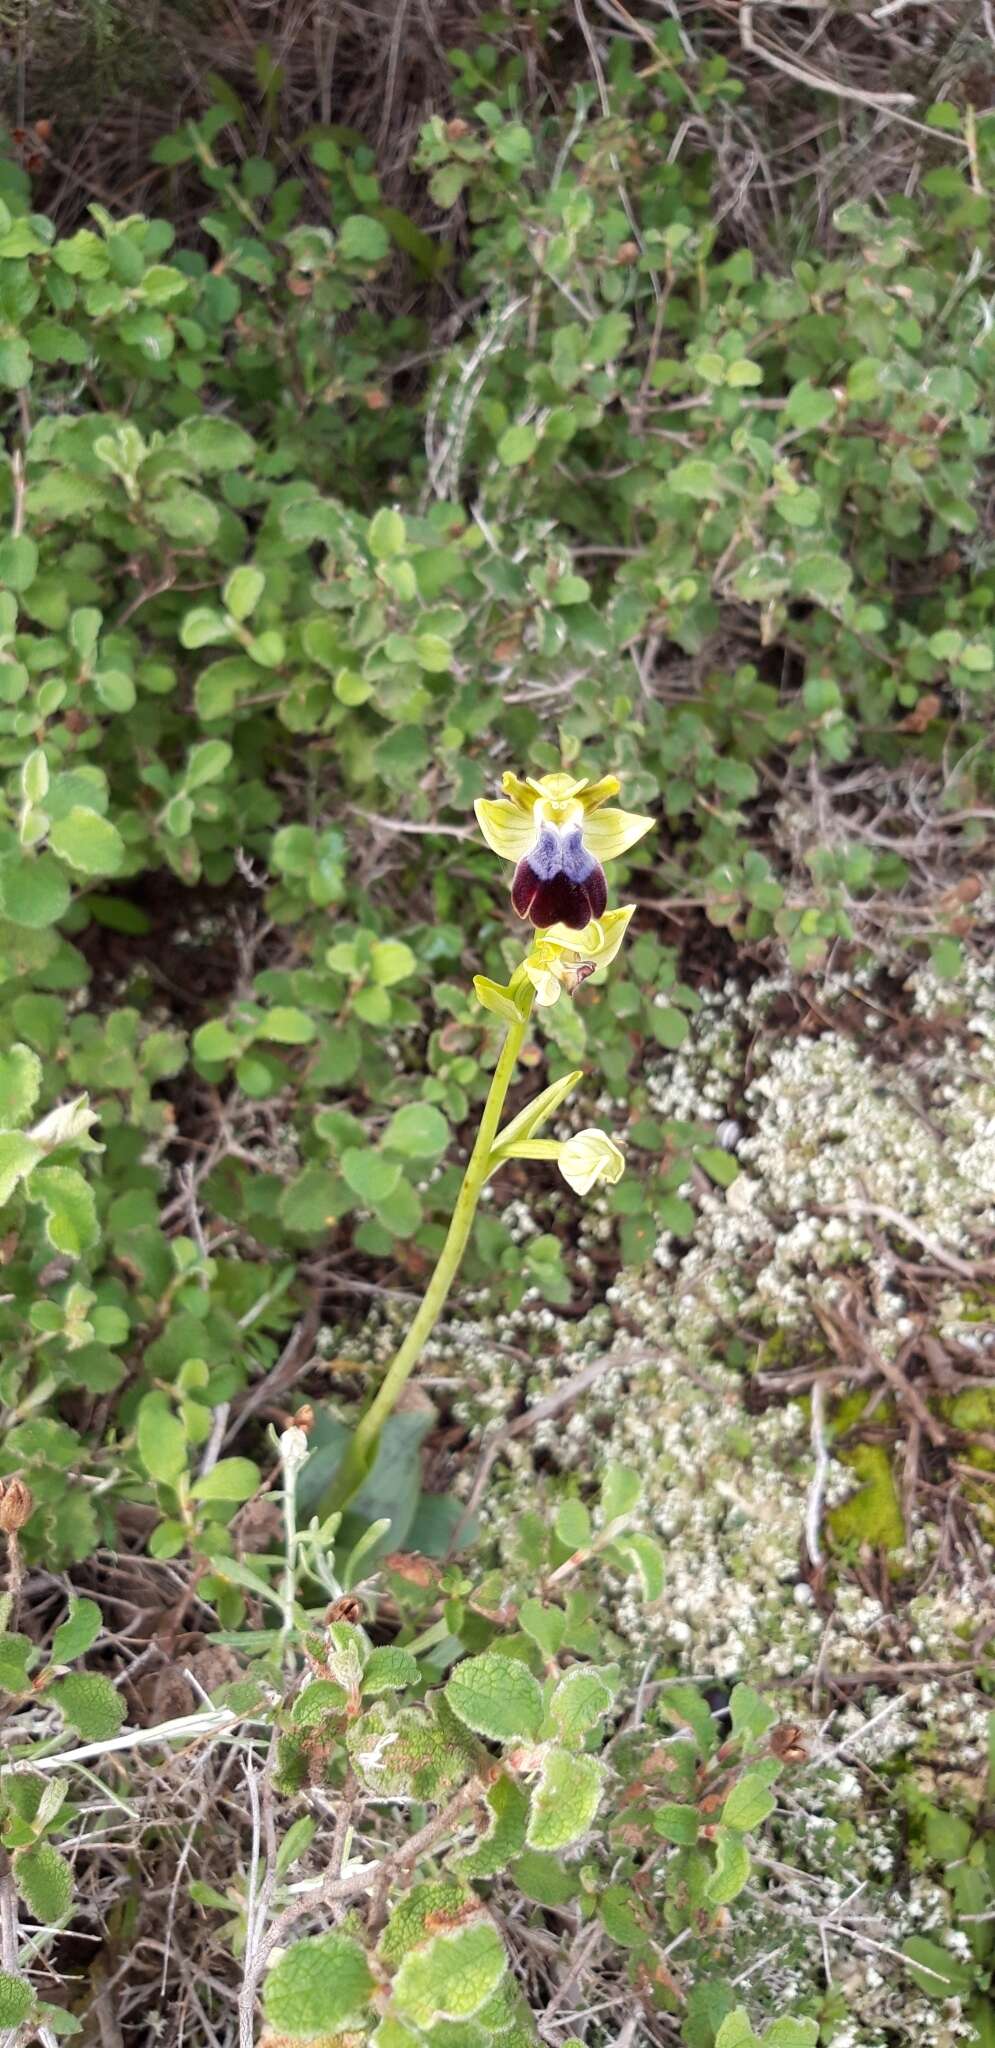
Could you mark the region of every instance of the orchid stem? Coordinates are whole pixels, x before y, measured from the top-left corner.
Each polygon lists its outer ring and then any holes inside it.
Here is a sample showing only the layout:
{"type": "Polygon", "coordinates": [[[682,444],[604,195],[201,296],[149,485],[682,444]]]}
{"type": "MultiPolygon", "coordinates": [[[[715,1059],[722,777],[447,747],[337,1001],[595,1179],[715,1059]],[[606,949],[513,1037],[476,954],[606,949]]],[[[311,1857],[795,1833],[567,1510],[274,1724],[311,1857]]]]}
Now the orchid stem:
{"type": "Polygon", "coordinates": [[[493,1167],[492,1153],[511,1079],[527,1033],[531,1011],[531,1001],[519,1020],[509,1025],[491,1081],[477,1135],[455,1205],[446,1239],[427,1289],[405,1339],[392,1360],[380,1388],[358,1422],[344,1460],[321,1501],[318,1512],[322,1519],[334,1511],[343,1511],[360,1490],[372,1466],[380,1435],[443,1309],[466,1248],[481,1193],[493,1167]]]}

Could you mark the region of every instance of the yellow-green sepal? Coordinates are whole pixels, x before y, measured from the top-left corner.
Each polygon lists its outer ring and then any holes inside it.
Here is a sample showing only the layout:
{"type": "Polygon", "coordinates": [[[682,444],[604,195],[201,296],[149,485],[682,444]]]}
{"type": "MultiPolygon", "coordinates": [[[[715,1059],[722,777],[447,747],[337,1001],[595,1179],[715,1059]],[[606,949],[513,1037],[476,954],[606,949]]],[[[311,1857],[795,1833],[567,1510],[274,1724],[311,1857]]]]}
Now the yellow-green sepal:
{"type": "Polygon", "coordinates": [[[517,1002],[511,988],[497,983],[485,976],[477,975],[473,979],[474,992],[482,1007],[511,1024],[517,1024],[522,1022],[524,1012],[517,1002]]]}
{"type": "Polygon", "coordinates": [[[619,809],[600,809],[584,819],[583,843],[586,850],[602,863],[619,857],[654,827],[654,820],[648,816],[630,813],[619,809]]]}

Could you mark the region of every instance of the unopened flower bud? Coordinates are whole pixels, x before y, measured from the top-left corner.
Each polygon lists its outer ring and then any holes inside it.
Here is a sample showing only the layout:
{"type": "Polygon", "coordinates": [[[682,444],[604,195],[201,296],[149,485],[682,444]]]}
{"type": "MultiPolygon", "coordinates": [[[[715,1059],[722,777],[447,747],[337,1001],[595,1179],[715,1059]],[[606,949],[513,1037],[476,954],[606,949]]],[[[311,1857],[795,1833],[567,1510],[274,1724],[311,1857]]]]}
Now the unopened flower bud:
{"type": "Polygon", "coordinates": [[[625,1167],[625,1156],[608,1134],[595,1127],[588,1127],[575,1134],[562,1145],[558,1160],[559,1170],[573,1190],[584,1196],[601,1180],[612,1186],[621,1178],[625,1167]]]}
{"type": "Polygon", "coordinates": [[[280,1457],[288,1480],[293,1479],[306,1461],[311,1451],[306,1433],[302,1428],[291,1426],[282,1432],[279,1439],[280,1457]]]}
{"type": "Polygon", "coordinates": [[[33,1495],[24,1481],[18,1477],[0,1480],[0,1529],[9,1536],[20,1531],[28,1521],[34,1509],[33,1495]]]}

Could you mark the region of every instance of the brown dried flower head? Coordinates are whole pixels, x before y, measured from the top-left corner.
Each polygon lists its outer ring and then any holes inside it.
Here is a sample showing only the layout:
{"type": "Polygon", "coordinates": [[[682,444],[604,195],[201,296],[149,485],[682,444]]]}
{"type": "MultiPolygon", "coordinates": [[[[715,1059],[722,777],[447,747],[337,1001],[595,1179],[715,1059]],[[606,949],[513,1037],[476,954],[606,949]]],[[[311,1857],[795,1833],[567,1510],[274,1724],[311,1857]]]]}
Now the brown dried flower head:
{"type": "Polygon", "coordinates": [[[17,1476],[0,1480],[0,1529],[9,1536],[21,1530],[33,1512],[34,1500],[31,1491],[22,1479],[17,1476]]]}

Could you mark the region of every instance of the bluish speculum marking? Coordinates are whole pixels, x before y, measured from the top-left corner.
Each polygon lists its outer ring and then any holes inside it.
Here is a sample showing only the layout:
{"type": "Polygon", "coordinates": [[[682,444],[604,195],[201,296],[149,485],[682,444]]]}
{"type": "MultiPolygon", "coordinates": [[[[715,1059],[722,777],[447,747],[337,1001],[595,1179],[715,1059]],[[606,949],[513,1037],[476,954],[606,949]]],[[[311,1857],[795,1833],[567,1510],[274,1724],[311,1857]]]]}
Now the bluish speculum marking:
{"type": "Polygon", "coordinates": [[[536,841],[528,854],[517,865],[512,888],[512,904],[519,916],[528,917],[540,929],[561,923],[578,930],[603,913],[608,898],[603,868],[584,845],[581,825],[563,828],[544,820],[538,826],[536,841]]]}
{"type": "MultiPolygon", "coordinates": [[[[558,828],[544,823],[540,828],[537,840],[527,856],[528,864],[538,881],[549,881],[565,867],[564,850],[564,838],[558,828]]],[[[580,836],[578,832],[573,835],[579,840],[580,836]]]]}
{"type": "Polygon", "coordinates": [[[579,826],[561,834],[561,868],[571,882],[584,883],[597,866],[597,862],[583,844],[582,832],[579,826]]]}

